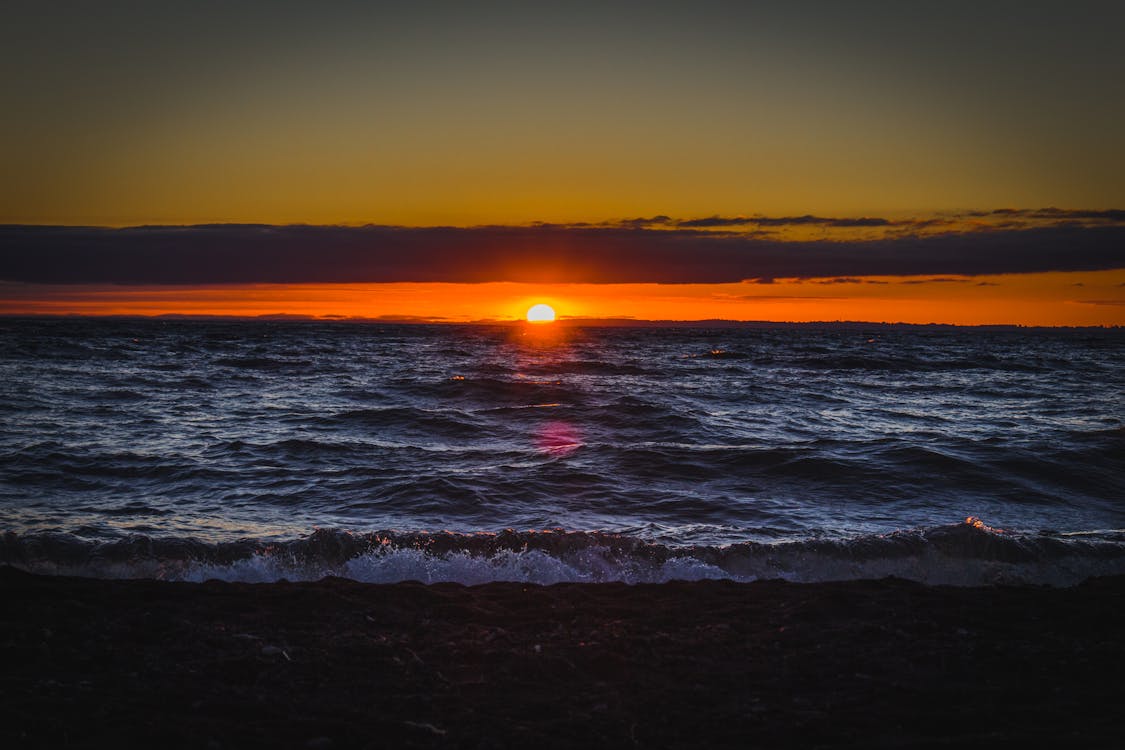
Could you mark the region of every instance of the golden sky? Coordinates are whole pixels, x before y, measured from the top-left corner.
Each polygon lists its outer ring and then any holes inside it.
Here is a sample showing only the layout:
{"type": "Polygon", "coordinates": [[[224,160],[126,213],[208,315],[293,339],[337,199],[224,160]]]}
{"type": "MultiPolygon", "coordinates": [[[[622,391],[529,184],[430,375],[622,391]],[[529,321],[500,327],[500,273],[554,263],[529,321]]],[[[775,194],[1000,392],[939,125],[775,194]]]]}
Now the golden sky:
{"type": "Polygon", "coordinates": [[[1017,206],[1106,208],[1125,205],[1125,99],[1114,95],[1125,75],[1125,59],[1118,37],[1125,20],[1121,5],[1074,3],[1061,10],[1030,5],[795,2],[769,6],[732,2],[476,3],[202,2],[186,4],[111,2],[67,7],[15,2],[0,33],[0,84],[7,114],[0,122],[4,176],[0,222],[113,225],[218,222],[412,225],[596,221],[657,214],[698,216],[746,213],[880,215],[1017,206]]]}

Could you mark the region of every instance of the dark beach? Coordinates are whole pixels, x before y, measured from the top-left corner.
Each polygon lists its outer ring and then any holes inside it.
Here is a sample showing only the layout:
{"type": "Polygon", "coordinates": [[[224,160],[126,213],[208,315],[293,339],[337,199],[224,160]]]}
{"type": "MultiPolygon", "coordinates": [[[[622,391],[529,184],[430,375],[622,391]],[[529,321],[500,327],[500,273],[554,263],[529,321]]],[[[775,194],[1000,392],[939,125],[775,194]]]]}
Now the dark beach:
{"type": "Polygon", "coordinates": [[[181,583],[40,577],[3,567],[0,572],[3,717],[0,739],[5,747],[166,746],[225,748],[254,747],[817,747],[1112,746],[1125,728],[1120,708],[1120,676],[1125,665],[1125,577],[1094,579],[1073,588],[934,588],[894,579],[818,584],[702,582],[649,585],[600,584],[372,585],[335,578],[313,583],[181,583]]]}

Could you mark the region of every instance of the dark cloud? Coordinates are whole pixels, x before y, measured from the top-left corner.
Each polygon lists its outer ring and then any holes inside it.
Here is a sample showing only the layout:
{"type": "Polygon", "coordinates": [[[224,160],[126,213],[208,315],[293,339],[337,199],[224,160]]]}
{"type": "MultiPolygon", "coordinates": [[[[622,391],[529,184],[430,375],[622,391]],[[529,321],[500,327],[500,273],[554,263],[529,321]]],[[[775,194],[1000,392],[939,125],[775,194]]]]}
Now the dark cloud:
{"type": "Polygon", "coordinates": [[[932,218],[928,219],[912,219],[901,221],[893,222],[892,226],[901,227],[908,229],[920,229],[941,226],[951,226],[957,223],[953,220],[940,218],[932,218]]]}
{"type": "Polygon", "coordinates": [[[803,226],[807,225],[840,228],[871,227],[883,227],[890,226],[894,223],[886,219],[869,217],[843,218],[830,218],[807,215],[792,217],[722,217],[718,216],[674,221],[675,226],[688,229],[695,228],[716,228],[747,225],[766,226],[803,226]]]}
{"type": "Polygon", "coordinates": [[[763,226],[797,226],[806,225],[825,226],[837,228],[868,227],[877,227],[890,226],[892,222],[883,218],[866,217],[846,218],[828,218],[809,215],[795,217],[778,217],[774,218],[766,217],[754,219],[753,223],[763,226]]]}
{"type": "Polygon", "coordinates": [[[712,216],[703,218],[689,219],[676,221],[675,225],[682,228],[712,228],[747,225],[754,222],[754,220],[746,217],[728,217],[712,216]]]}
{"type": "Polygon", "coordinates": [[[624,220],[617,222],[611,222],[602,226],[613,225],[627,227],[635,227],[639,228],[651,226],[663,226],[676,223],[673,219],[666,215],[657,215],[649,218],[640,217],[624,220]]]}
{"type": "Polygon", "coordinates": [[[1053,271],[1088,271],[1125,268],[1125,227],[1069,225],[847,241],[786,241],[685,229],[538,226],[524,227],[433,228],[240,225],[197,225],[121,228],[26,226],[0,226],[0,281],[66,284],[193,284],[383,282],[469,282],[712,283],[754,280],[764,284],[780,278],[853,278],[865,276],[966,276],[1053,271]]]}
{"type": "Polygon", "coordinates": [[[1118,209],[1098,210],[1084,210],[1049,208],[1036,210],[1031,214],[1037,218],[1051,219],[1100,220],[1116,222],[1125,222],[1125,210],[1118,209]]]}
{"type": "Polygon", "coordinates": [[[1125,209],[1109,209],[1101,210],[1079,209],[1064,209],[1053,207],[1035,209],[1003,208],[989,211],[981,211],[967,212],[964,216],[981,217],[991,217],[996,216],[1029,219],[1043,219],[1056,221],[1069,220],[1079,221],[1084,220],[1115,222],[1125,222],[1125,209]]]}
{"type": "Polygon", "coordinates": [[[959,278],[940,277],[938,278],[913,279],[897,282],[901,284],[917,284],[940,283],[967,283],[969,279],[959,278]]]}

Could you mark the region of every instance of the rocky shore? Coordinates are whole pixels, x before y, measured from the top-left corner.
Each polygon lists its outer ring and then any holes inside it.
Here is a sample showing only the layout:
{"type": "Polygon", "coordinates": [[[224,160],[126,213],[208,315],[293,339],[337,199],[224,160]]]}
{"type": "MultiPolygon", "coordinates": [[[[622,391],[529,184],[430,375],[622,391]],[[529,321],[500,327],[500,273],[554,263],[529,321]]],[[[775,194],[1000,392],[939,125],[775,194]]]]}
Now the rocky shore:
{"type": "Polygon", "coordinates": [[[1120,741],[1125,724],[1120,704],[1125,658],[1125,577],[1096,579],[1069,589],[928,587],[893,579],[819,584],[702,582],[649,585],[598,584],[374,585],[333,578],[311,583],[244,584],[101,580],[36,576],[4,567],[0,571],[0,692],[3,696],[0,742],[4,747],[395,748],[734,747],[1111,747],[1120,741]]]}

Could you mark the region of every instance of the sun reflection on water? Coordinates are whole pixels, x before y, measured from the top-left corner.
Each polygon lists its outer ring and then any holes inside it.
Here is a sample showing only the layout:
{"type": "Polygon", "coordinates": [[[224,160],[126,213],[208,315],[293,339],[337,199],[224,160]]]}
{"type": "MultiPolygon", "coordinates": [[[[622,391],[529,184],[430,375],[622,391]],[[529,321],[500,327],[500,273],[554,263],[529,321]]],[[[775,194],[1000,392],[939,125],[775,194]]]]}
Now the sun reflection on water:
{"type": "Polygon", "coordinates": [[[551,421],[541,426],[536,433],[536,445],[540,452],[556,457],[562,457],[572,454],[582,446],[581,433],[573,424],[563,421],[551,421]]]}

